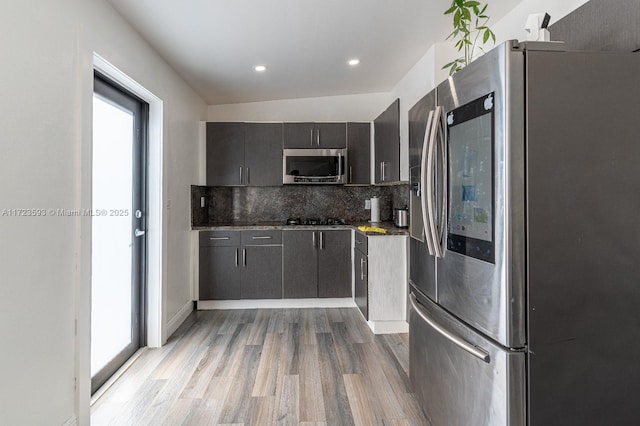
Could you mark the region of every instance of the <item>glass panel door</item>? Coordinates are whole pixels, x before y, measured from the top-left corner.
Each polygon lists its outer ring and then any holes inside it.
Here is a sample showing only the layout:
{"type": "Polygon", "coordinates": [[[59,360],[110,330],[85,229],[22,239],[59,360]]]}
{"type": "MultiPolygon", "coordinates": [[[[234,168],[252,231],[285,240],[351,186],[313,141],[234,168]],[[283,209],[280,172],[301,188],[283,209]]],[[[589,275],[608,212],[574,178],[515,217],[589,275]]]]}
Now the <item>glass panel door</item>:
{"type": "Polygon", "coordinates": [[[144,248],[145,244],[144,227],[144,158],[146,115],[146,104],[96,75],[93,102],[92,221],[92,295],[91,318],[91,360],[92,394],[142,345],[143,318],[144,248]]]}

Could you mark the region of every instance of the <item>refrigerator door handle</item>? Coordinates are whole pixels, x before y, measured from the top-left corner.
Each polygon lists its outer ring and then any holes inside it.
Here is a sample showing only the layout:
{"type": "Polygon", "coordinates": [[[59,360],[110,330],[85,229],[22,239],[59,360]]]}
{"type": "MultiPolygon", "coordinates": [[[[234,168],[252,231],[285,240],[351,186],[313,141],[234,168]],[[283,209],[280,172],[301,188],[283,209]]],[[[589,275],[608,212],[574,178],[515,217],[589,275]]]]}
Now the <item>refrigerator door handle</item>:
{"type": "Polygon", "coordinates": [[[446,115],[443,107],[438,107],[436,113],[438,114],[434,124],[438,129],[438,139],[440,147],[441,175],[440,173],[441,195],[441,213],[440,220],[437,225],[437,239],[434,245],[438,245],[440,250],[440,257],[444,257],[445,239],[446,219],[448,197],[448,187],[447,181],[448,175],[447,171],[446,140],[447,134],[446,115]]]}
{"type": "Polygon", "coordinates": [[[440,124],[440,115],[442,111],[442,107],[438,106],[433,113],[431,127],[429,133],[429,145],[427,161],[426,192],[428,209],[428,229],[430,234],[431,246],[429,249],[431,255],[438,257],[443,257],[443,250],[440,242],[438,226],[436,215],[437,207],[435,193],[435,158],[437,149],[436,142],[438,136],[438,132],[440,124]]]}
{"type": "Polygon", "coordinates": [[[444,337],[459,347],[474,356],[487,363],[490,363],[490,357],[487,351],[468,342],[462,338],[450,332],[440,325],[433,319],[428,314],[420,305],[415,296],[411,292],[410,297],[410,301],[413,308],[418,315],[431,327],[444,337]]]}
{"type": "Polygon", "coordinates": [[[425,237],[428,249],[430,255],[434,255],[434,250],[432,238],[432,233],[430,229],[428,192],[427,187],[427,175],[432,172],[428,167],[430,154],[431,142],[430,136],[433,119],[434,111],[430,111],[428,117],[427,125],[425,130],[425,134],[422,151],[420,180],[421,192],[420,198],[424,230],[425,237]]]}

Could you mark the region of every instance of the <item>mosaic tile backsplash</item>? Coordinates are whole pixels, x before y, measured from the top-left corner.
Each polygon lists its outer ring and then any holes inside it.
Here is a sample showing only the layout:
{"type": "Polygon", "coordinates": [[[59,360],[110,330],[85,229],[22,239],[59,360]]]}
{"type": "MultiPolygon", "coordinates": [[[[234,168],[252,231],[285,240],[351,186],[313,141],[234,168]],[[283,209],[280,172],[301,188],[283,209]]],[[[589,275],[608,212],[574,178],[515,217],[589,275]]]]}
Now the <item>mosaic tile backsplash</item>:
{"type": "Polygon", "coordinates": [[[369,186],[365,187],[296,185],[276,187],[215,187],[191,186],[192,218],[192,226],[203,226],[227,223],[243,223],[284,222],[289,217],[312,218],[342,218],[351,223],[370,220],[370,211],[365,209],[365,201],[375,196],[380,197],[380,221],[391,221],[393,217],[393,208],[402,207],[409,204],[409,184],[390,186],[369,186]],[[205,208],[201,207],[201,197],[205,197],[205,208]]]}

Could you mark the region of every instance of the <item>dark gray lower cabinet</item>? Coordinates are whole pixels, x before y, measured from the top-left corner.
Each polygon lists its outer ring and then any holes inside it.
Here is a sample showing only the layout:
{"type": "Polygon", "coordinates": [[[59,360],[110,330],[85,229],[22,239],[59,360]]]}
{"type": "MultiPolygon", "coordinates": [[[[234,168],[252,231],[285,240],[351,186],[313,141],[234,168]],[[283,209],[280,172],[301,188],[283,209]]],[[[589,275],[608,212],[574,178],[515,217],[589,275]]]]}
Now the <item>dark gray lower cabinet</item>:
{"type": "Polygon", "coordinates": [[[240,269],[238,260],[240,248],[236,247],[205,247],[201,246],[199,260],[200,269],[199,292],[199,300],[233,300],[240,299],[241,295],[240,278],[240,269]]]}
{"type": "Polygon", "coordinates": [[[243,267],[241,270],[241,290],[240,295],[242,299],[278,299],[282,298],[282,246],[248,246],[243,248],[243,267]]]}
{"type": "Polygon", "coordinates": [[[287,230],[283,232],[284,259],[283,274],[283,293],[285,298],[311,298],[315,297],[332,298],[351,297],[351,230],[325,230],[321,231],[305,230],[287,230]]]}
{"type": "Polygon", "coordinates": [[[356,246],[354,253],[355,286],[354,293],[354,297],[356,304],[366,319],[368,319],[368,256],[356,246]]]}
{"type": "Polygon", "coordinates": [[[199,300],[271,299],[282,299],[282,244],[280,231],[202,231],[200,237],[199,288],[199,300]]]}
{"type": "Polygon", "coordinates": [[[289,231],[285,230],[283,233],[283,247],[284,251],[283,256],[284,261],[283,278],[283,292],[284,298],[313,298],[318,296],[318,282],[317,231],[305,230],[293,230],[289,231]]]}
{"type": "Polygon", "coordinates": [[[319,231],[318,270],[318,296],[322,298],[336,298],[351,297],[351,271],[352,267],[351,256],[351,231],[331,230],[329,231],[319,231]]]}

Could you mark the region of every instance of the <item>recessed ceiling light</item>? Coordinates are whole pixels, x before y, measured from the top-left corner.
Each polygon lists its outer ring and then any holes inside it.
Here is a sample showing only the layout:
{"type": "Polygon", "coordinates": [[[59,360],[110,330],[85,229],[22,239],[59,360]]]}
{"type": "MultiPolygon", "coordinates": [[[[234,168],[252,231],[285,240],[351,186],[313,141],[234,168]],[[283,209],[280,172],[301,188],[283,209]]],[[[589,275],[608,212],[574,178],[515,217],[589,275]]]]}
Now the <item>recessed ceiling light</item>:
{"type": "Polygon", "coordinates": [[[351,66],[355,66],[359,64],[360,62],[360,60],[358,59],[352,59],[348,61],[348,64],[351,66]]]}
{"type": "Polygon", "coordinates": [[[254,67],[254,70],[258,72],[263,72],[267,70],[266,66],[262,65],[258,65],[254,67]]]}

